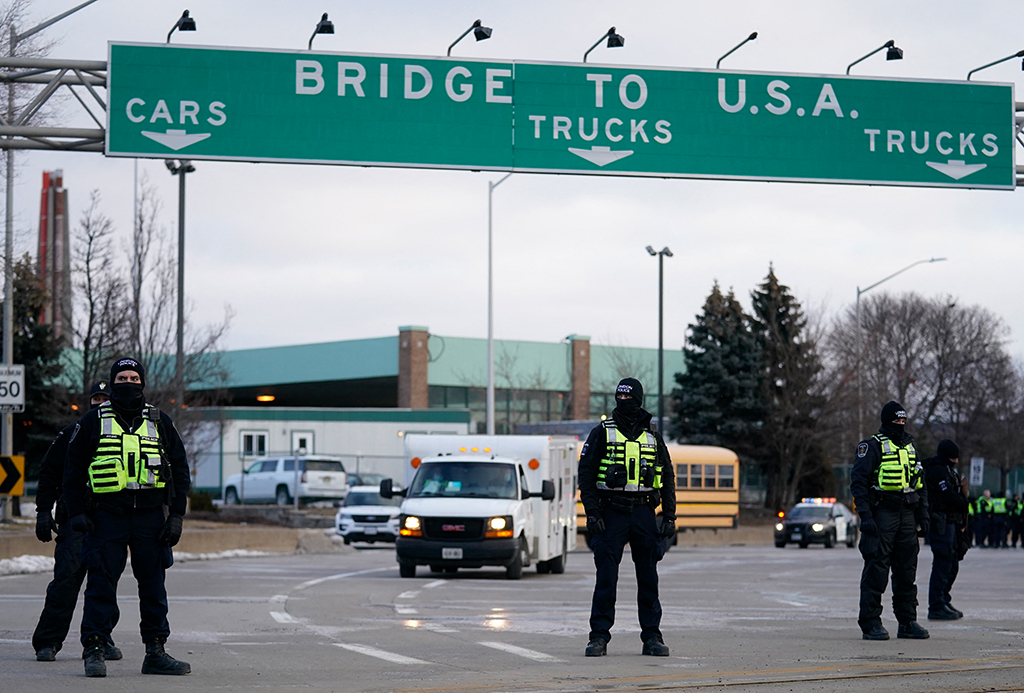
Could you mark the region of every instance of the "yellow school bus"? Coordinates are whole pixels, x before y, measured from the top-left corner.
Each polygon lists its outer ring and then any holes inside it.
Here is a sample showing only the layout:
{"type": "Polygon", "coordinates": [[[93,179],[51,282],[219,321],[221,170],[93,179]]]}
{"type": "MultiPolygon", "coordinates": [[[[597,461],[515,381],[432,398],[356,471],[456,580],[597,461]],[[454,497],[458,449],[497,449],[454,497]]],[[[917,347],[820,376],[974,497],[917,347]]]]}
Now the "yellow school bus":
{"type": "MultiPolygon", "coordinates": [[[[734,452],[723,447],[667,444],[668,451],[676,473],[676,530],[712,528],[734,528],[738,525],[739,505],[739,460],[734,452]]],[[[579,533],[586,533],[586,518],[582,503],[577,502],[577,529],[579,533]]]]}

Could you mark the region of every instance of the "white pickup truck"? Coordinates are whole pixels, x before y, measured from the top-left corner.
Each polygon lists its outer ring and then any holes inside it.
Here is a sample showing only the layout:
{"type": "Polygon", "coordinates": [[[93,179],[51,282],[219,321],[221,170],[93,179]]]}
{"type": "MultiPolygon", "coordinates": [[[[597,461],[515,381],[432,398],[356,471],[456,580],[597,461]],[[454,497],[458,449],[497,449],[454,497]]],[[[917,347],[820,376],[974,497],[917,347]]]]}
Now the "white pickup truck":
{"type": "Polygon", "coordinates": [[[507,579],[520,579],[524,568],[535,562],[539,573],[564,573],[569,546],[575,544],[575,497],[577,474],[576,437],[441,435],[407,435],[406,440],[406,488],[397,491],[389,478],[380,483],[382,497],[403,496],[396,550],[401,577],[415,577],[417,565],[425,565],[435,572],[456,572],[459,568],[504,567],[507,579]]]}
{"type": "Polygon", "coordinates": [[[253,462],[242,473],[229,476],[224,483],[222,496],[226,505],[245,503],[275,503],[279,505],[290,505],[297,495],[300,501],[306,502],[318,500],[343,500],[349,492],[349,485],[343,463],[340,459],[320,456],[303,457],[265,457],[253,462]]]}

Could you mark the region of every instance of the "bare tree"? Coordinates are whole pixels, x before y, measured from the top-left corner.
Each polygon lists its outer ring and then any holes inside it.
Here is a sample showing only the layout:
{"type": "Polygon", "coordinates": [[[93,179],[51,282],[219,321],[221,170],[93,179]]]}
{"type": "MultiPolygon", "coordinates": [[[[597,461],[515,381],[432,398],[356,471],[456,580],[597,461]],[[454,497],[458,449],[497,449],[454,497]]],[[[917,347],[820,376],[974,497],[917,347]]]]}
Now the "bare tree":
{"type": "Polygon", "coordinates": [[[79,368],[81,392],[87,393],[92,383],[105,377],[110,361],[118,354],[126,350],[130,339],[127,287],[116,264],[112,242],[113,224],[99,209],[101,197],[97,190],[90,192],[90,201],[73,235],[72,244],[73,266],[73,287],[78,308],[73,314],[77,319],[74,323],[74,332],[81,359],[79,368]]]}

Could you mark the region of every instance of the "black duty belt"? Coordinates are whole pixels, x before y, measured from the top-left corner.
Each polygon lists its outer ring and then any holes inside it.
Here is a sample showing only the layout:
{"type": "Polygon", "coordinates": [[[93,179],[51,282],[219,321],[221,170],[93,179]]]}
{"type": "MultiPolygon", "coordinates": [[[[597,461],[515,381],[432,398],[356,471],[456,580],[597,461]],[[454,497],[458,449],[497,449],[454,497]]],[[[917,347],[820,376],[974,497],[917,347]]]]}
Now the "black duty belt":
{"type": "Polygon", "coordinates": [[[634,496],[619,495],[609,496],[601,499],[601,504],[615,508],[630,510],[640,506],[647,505],[651,502],[649,494],[638,494],[634,496]]]}

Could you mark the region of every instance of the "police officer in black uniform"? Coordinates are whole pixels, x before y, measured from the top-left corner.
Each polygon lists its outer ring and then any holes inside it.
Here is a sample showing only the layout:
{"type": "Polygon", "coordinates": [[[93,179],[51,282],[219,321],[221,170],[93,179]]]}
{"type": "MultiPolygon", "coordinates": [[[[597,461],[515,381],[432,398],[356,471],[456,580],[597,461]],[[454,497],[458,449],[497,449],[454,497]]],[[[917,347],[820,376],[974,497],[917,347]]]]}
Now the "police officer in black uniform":
{"type": "Polygon", "coordinates": [[[904,431],[907,415],[900,403],[891,400],[882,408],[880,432],[859,443],[851,475],[851,493],[861,519],[861,538],[859,547],[865,562],[860,584],[860,605],[858,622],[866,640],[889,640],[889,635],[881,623],[881,596],[892,572],[893,611],[899,623],[898,638],[926,639],[930,633],[916,622],[917,590],[915,583],[919,548],[918,538],[926,535],[929,529],[927,494],[911,436],[904,431]]]}
{"type": "Polygon", "coordinates": [[[617,386],[615,407],[611,419],[594,428],[582,450],[579,466],[579,481],[581,501],[585,509],[597,573],[590,622],[591,630],[585,656],[605,656],[614,619],[618,570],[625,544],[629,542],[638,585],[637,604],[644,655],[669,656],[669,649],[664,643],[660,627],[662,611],[658,595],[657,562],[662,558],[675,529],[675,481],[673,467],[661,435],[652,424],[652,415],[643,409],[643,387],[637,379],[625,378],[617,386]],[[662,509],[662,526],[658,526],[655,511],[660,502],[662,509]]]}
{"type": "Polygon", "coordinates": [[[167,654],[163,647],[170,632],[164,571],[173,563],[171,548],[180,540],[190,478],[184,446],[168,415],[144,401],[145,367],[133,358],[121,358],[111,366],[110,401],[87,413],[77,424],[69,442],[64,481],[64,496],[72,528],[86,533],[82,558],[88,570],[81,634],[86,676],[106,676],[104,643],[109,643],[117,612],[116,592],[118,581],[125,567],[129,548],[132,556],[132,571],[138,583],[142,639],[147,649],[141,673],[179,675],[191,673],[190,665],[167,654]]]}
{"type": "MultiPolygon", "coordinates": [[[[69,440],[75,428],[73,423],[59,432],[41,461],[36,499],[37,516],[36,535],[40,541],[46,543],[52,540],[56,531],[56,544],[54,552],[54,577],[47,587],[44,606],[32,638],[32,644],[38,661],[54,661],[68,633],[80,590],[87,571],[80,561],[83,534],[73,530],[68,522],[68,515],[62,496],[65,461],[69,440]],[[53,511],[56,502],[56,520],[53,511]]],[[[90,392],[90,409],[95,408],[109,399],[107,381],[100,381],[93,385],[90,392]]],[[[110,641],[105,646],[105,658],[111,660],[122,659],[122,652],[110,641]]]]}
{"type": "Polygon", "coordinates": [[[958,574],[961,541],[959,534],[965,530],[968,500],[962,480],[957,470],[959,447],[952,440],[943,440],[938,444],[937,455],[924,461],[924,465],[931,522],[928,537],[933,556],[929,588],[928,620],[955,620],[963,617],[963,613],[951,605],[950,590],[958,574]]]}

